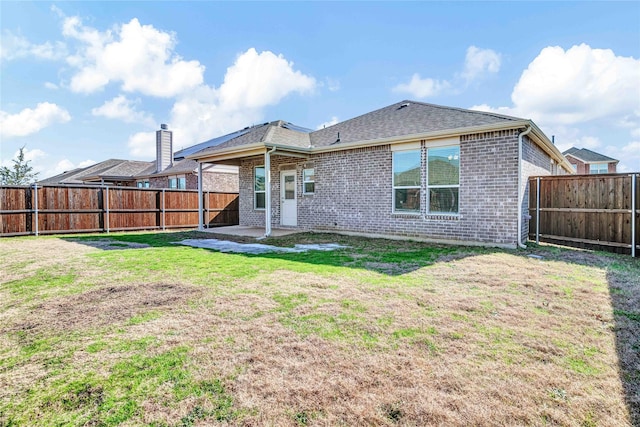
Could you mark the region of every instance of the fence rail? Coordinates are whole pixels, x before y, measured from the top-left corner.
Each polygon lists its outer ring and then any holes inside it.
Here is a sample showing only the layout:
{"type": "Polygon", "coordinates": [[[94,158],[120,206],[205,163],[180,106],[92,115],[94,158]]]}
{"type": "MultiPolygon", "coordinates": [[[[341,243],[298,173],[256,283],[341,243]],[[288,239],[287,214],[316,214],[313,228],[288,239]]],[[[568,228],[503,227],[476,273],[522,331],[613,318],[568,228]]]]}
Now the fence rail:
{"type": "Polygon", "coordinates": [[[575,175],[534,177],[529,180],[529,213],[532,218],[529,229],[529,239],[559,244],[570,246],[630,254],[635,257],[640,247],[640,173],[627,174],[575,175]]]}
{"type": "MultiPolygon", "coordinates": [[[[128,187],[66,186],[37,186],[0,186],[0,237],[27,235],[97,232],[154,229],[191,228],[199,226],[198,209],[198,190],[157,189],[144,189],[128,187]]],[[[207,227],[212,227],[239,224],[238,193],[203,192],[203,224],[207,227]]]]}

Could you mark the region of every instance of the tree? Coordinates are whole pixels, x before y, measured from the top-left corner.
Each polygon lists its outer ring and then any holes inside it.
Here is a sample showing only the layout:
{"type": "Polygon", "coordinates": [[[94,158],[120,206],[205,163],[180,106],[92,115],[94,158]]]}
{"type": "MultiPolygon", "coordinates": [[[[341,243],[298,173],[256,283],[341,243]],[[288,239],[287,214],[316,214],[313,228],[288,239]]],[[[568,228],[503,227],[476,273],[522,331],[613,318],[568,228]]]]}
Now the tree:
{"type": "Polygon", "coordinates": [[[31,160],[25,160],[24,145],[19,151],[15,159],[11,159],[14,164],[12,168],[4,166],[0,167],[0,185],[27,185],[36,180],[38,173],[33,171],[33,167],[29,164],[31,160]]]}

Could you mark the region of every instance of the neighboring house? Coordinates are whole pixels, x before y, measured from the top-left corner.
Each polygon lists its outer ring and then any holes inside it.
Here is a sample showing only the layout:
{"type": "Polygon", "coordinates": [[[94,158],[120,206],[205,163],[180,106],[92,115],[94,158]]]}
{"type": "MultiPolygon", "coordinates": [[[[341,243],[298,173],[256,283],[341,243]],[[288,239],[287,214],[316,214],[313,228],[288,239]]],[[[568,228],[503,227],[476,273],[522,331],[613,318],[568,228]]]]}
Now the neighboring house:
{"type": "Polygon", "coordinates": [[[311,131],[280,121],[254,126],[220,138],[224,141],[213,147],[200,146],[201,150],[185,156],[205,164],[239,165],[240,180],[239,201],[240,225],[265,227],[265,235],[269,235],[273,226],[294,227],[309,230],[418,238],[437,241],[515,247],[528,235],[528,176],[573,172],[571,166],[547,137],[531,120],[410,101],[403,101],[317,131],[311,131]]]}
{"type": "Polygon", "coordinates": [[[580,149],[573,147],[563,152],[563,154],[571,164],[577,174],[592,174],[615,173],[619,160],[614,159],[584,148],[580,149]]]}
{"type": "MultiPolygon", "coordinates": [[[[114,159],[110,159],[88,167],[73,170],[39,181],[40,185],[85,185],[89,184],[123,186],[146,188],[198,189],[198,163],[194,160],[186,159],[179,153],[172,157],[173,135],[166,125],[161,125],[161,129],[156,132],[156,160],[151,162],[114,159]]],[[[237,166],[219,165],[208,165],[203,170],[203,191],[238,192],[238,170],[237,166]]]]}

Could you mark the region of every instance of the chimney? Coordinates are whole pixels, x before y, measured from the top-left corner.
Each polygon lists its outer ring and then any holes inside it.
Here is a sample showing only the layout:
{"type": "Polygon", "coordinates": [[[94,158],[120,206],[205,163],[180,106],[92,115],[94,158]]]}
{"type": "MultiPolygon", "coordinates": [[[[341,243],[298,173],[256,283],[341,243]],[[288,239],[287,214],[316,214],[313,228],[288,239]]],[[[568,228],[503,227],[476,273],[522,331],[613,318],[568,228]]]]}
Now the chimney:
{"type": "Polygon", "coordinates": [[[168,125],[164,124],[160,125],[160,130],[156,131],[156,172],[160,172],[166,169],[172,165],[173,158],[172,137],[172,131],[168,130],[168,125]]]}

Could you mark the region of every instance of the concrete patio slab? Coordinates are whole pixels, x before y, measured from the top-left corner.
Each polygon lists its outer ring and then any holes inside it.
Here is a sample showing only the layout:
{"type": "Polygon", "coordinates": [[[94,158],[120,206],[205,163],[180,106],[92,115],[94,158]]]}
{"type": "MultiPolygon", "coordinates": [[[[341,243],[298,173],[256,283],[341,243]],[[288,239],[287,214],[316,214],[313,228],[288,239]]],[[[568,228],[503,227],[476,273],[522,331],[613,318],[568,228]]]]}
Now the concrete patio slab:
{"type": "MultiPolygon", "coordinates": [[[[265,231],[264,227],[243,226],[239,225],[219,227],[205,229],[204,231],[216,234],[225,235],[259,238],[264,236],[265,231]]],[[[302,232],[304,230],[294,229],[273,228],[271,234],[272,237],[279,237],[302,232]]]]}

